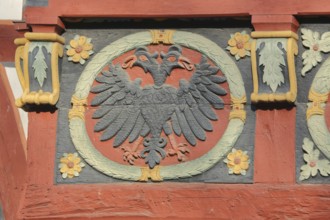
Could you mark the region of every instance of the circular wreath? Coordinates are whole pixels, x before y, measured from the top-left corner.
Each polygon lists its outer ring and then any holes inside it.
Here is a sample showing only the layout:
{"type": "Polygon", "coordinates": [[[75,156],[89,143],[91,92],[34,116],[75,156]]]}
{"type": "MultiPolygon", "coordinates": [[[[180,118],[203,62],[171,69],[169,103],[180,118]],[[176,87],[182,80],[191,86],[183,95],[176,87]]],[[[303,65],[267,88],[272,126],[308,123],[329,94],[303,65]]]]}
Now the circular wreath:
{"type": "Polygon", "coordinates": [[[308,128],[313,140],[317,146],[327,158],[330,161],[330,133],[327,127],[324,111],[330,90],[330,58],[328,58],[322,65],[316,75],[312,83],[309,93],[309,99],[313,102],[308,104],[309,107],[307,111],[307,122],[308,128]]]}
{"type": "MultiPolygon", "coordinates": [[[[245,93],[244,84],[239,69],[231,58],[218,45],[202,36],[194,33],[179,31],[174,31],[172,38],[174,43],[200,52],[205,55],[217,65],[226,77],[229,84],[231,100],[245,100],[245,93]]],[[[105,174],[118,179],[138,181],[141,177],[144,167],[133,166],[120,164],[110,160],[104,156],[94,147],[89,138],[86,129],[84,118],[76,116],[69,119],[71,137],[75,147],[80,154],[92,167],[105,174]]],[[[175,165],[161,166],[159,170],[159,174],[162,179],[174,179],[190,177],[201,173],[207,170],[216,164],[227,152],[231,150],[243,130],[244,121],[236,117],[232,117],[229,121],[228,125],[222,137],[210,151],[198,158],[190,161],[175,165]]],[[[90,89],[96,76],[107,64],[117,57],[126,52],[141,46],[150,45],[153,41],[151,32],[145,31],[126,36],[120,39],[103,48],[88,64],[82,73],[79,79],[73,96],[75,99],[86,100],[89,94],[90,89]]]]}

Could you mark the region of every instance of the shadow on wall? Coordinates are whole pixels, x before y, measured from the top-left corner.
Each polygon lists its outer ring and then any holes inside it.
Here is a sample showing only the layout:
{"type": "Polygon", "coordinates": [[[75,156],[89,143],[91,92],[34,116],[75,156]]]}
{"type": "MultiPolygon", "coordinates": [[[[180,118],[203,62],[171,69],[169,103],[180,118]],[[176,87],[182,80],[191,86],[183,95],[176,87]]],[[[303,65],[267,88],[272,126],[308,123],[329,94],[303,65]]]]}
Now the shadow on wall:
{"type": "Polygon", "coordinates": [[[4,220],[4,218],[1,205],[0,206],[0,220],[4,220]]]}

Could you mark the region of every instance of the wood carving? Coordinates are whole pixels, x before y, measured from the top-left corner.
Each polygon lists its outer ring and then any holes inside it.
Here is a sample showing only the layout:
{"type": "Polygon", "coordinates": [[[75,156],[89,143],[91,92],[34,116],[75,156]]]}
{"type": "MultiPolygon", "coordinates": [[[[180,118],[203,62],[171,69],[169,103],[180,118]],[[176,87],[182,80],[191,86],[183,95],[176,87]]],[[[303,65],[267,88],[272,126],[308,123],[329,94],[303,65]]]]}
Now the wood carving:
{"type": "Polygon", "coordinates": [[[314,32],[311,30],[304,28],[301,29],[302,36],[301,36],[303,40],[302,42],[304,46],[308,48],[308,50],[304,51],[302,55],[304,68],[302,68],[301,75],[303,76],[319,63],[322,61],[322,57],[321,52],[326,53],[330,52],[330,32],[326,32],[322,34],[321,39],[320,37],[320,33],[318,32],[314,32]]]}
{"type": "Polygon", "coordinates": [[[36,50],[38,50],[36,55],[32,64],[32,67],[34,71],[34,77],[38,82],[41,88],[43,85],[44,81],[47,77],[46,69],[48,69],[48,67],[45,61],[45,59],[46,59],[42,50],[43,50],[44,47],[47,52],[47,53],[51,53],[51,48],[52,44],[51,43],[37,42],[32,42],[30,45],[29,52],[32,53],[34,49],[39,48],[36,50]]]}
{"type": "Polygon", "coordinates": [[[264,71],[262,79],[263,83],[266,83],[271,89],[275,93],[278,87],[280,87],[284,82],[284,78],[282,68],[282,66],[286,66],[284,55],[282,48],[286,50],[287,39],[283,39],[279,38],[280,39],[263,39],[257,42],[257,48],[260,50],[259,55],[260,56],[259,61],[259,66],[264,66],[264,71]]]}
{"type": "Polygon", "coordinates": [[[103,48],[87,65],[79,79],[72,100],[73,107],[69,114],[70,128],[71,137],[75,147],[79,153],[92,167],[105,174],[118,179],[138,181],[158,181],[191,177],[204,172],[212,167],[218,162],[231,150],[242,131],[246,116],[244,105],[246,98],[243,81],[238,68],[228,55],[215,43],[197,34],[180,31],[171,32],[171,38],[174,44],[168,48],[166,53],[150,53],[146,46],[154,43],[154,32],[142,32],[126,36],[103,48]],[[222,136],[218,138],[212,148],[204,154],[191,160],[185,161],[185,156],[189,151],[187,145],[193,146],[198,142],[207,138],[206,132],[213,129],[210,123],[218,118],[214,113],[215,109],[223,109],[224,103],[220,96],[227,94],[226,90],[217,84],[228,82],[232,106],[228,124],[222,136]],[[111,160],[100,152],[89,137],[85,124],[83,108],[87,108],[78,100],[86,100],[91,94],[91,105],[97,107],[92,117],[98,120],[94,127],[103,144],[112,141],[114,147],[121,147],[124,151],[123,158],[132,165],[137,157],[143,157],[147,166],[136,165],[132,166],[111,160]],[[152,85],[142,87],[138,78],[131,80],[124,68],[139,67],[152,76],[152,85]],[[190,77],[178,81],[178,88],[164,82],[175,69],[184,69],[191,71],[195,68],[190,77]],[[194,67],[190,61],[182,55],[182,46],[203,53],[201,61],[194,67]],[[182,163],[159,166],[166,154],[177,157],[182,163]],[[126,58],[121,66],[112,64],[113,59],[133,49],[133,55],[126,58]],[[187,143],[176,143],[176,137],[179,133],[184,137],[187,143]],[[137,144],[143,142],[143,149],[139,152],[137,144]],[[219,69],[225,76],[216,75],[219,69]],[[109,70],[104,69],[110,64],[109,70]]]}
{"type": "Polygon", "coordinates": [[[295,102],[297,95],[297,83],[295,71],[295,63],[294,59],[298,52],[297,40],[298,36],[294,33],[290,31],[257,31],[250,34],[255,40],[252,41],[251,50],[251,59],[253,79],[253,92],[250,99],[254,102],[271,102],[280,101],[295,102]]]}
{"type": "MultiPolygon", "coordinates": [[[[303,157],[305,162],[305,164],[301,166],[301,170],[299,180],[301,181],[309,179],[311,177],[315,177],[319,172],[322,177],[328,177],[330,173],[330,133],[327,126],[325,112],[327,102],[330,91],[330,76],[329,72],[330,68],[330,58],[328,58],[322,65],[316,74],[310,89],[308,97],[310,101],[307,105],[306,116],[308,129],[312,138],[312,141],[306,137],[304,138],[302,147],[305,153],[303,157]]],[[[313,37],[318,40],[322,49],[321,51],[325,52],[328,32],[323,34],[320,41],[319,38],[319,34],[306,29],[301,31],[305,34],[304,40],[305,40],[304,44],[306,47],[308,36],[313,37]]],[[[317,64],[315,60],[315,65],[306,65],[303,69],[304,74],[317,64]]],[[[313,53],[320,53],[320,51],[309,52],[305,51],[304,54],[313,53]]]]}
{"type": "Polygon", "coordinates": [[[330,133],[327,127],[324,113],[325,105],[327,101],[330,90],[330,76],[329,72],[330,68],[330,58],[328,58],[322,65],[315,77],[312,84],[309,94],[309,99],[311,102],[307,104],[308,108],[306,114],[307,118],[307,122],[308,128],[314,142],[315,142],[316,146],[325,156],[330,161],[330,133]]]}
{"type": "Polygon", "coordinates": [[[19,38],[15,40],[15,44],[18,46],[15,57],[15,64],[18,75],[23,91],[22,96],[16,100],[16,107],[22,107],[26,104],[34,104],[38,105],[43,104],[55,105],[59,98],[60,89],[59,76],[60,73],[59,68],[59,60],[63,55],[63,50],[62,46],[65,41],[63,37],[53,33],[26,33],[24,38],[19,38]]]}
{"type": "MultiPolygon", "coordinates": [[[[141,47],[136,49],[134,55],[128,57],[123,65],[124,68],[136,66],[143,68],[144,72],[150,73],[154,81],[154,85],[141,88],[140,86],[141,78],[131,81],[127,73],[119,66],[111,66],[109,72],[103,72],[102,76],[95,78],[100,84],[92,88],[90,92],[99,93],[92,101],[92,105],[97,106],[102,106],[94,113],[94,118],[101,118],[94,128],[95,132],[104,131],[101,140],[105,141],[115,136],[114,147],[119,147],[128,137],[131,143],[137,140],[139,136],[144,137],[142,141],[145,148],[139,154],[151,168],[155,167],[166,155],[167,139],[161,136],[162,131],[168,136],[183,134],[190,145],[196,146],[196,138],[203,141],[207,138],[205,132],[213,130],[210,120],[217,120],[217,116],[211,108],[220,109],[224,108],[224,102],[219,96],[227,95],[227,92],[217,84],[225,82],[226,78],[216,75],[219,68],[208,64],[205,56],[203,56],[200,64],[196,65],[196,69],[189,81],[181,78],[178,89],[164,82],[174,68],[184,68],[191,71],[194,67],[187,58],[182,56],[182,50],[180,46],[176,45],[170,47],[167,53],[160,52],[162,63],[157,63],[158,53],[151,54],[146,47],[141,47]]],[[[170,139],[173,153],[184,152],[184,143],[176,144],[174,137],[170,139]]],[[[135,153],[136,149],[129,151],[135,153]]]]}

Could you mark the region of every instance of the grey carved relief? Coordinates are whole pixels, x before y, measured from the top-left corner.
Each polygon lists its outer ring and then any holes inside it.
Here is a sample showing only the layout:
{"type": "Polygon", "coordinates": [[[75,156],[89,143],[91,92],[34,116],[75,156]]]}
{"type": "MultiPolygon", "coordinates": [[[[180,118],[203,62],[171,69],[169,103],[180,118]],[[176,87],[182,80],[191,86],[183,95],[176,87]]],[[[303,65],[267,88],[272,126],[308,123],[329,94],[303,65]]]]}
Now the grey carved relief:
{"type": "MultiPolygon", "coordinates": [[[[164,159],[167,153],[164,148],[167,146],[167,139],[161,136],[162,130],[167,136],[174,135],[180,136],[182,133],[191,146],[196,146],[196,138],[200,140],[205,140],[206,136],[205,131],[211,131],[213,130],[210,120],[217,120],[217,116],[212,108],[221,109],[224,107],[224,101],[218,96],[228,94],[218,83],[222,83],[226,81],[225,77],[216,76],[219,68],[208,64],[206,57],[203,56],[200,64],[196,65],[196,69],[189,81],[181,78],[178,89],[164,82],[174,68],[184,68],[191,71],[194,67],[187,58],[183,57],[181,47],[175,44],[169,48],[168,53],[160,52],[162,63],[157,62],[158,53],[150,54],[147,48],[141,47],[136,49],[134,55],[128,57],[123,65],[124,68],[136,66],[143,68],[144,72],[151,74],[154,81],[154,85],[140,88],[140,79],[131,81],[127,73],[119,66],[110,66],[110,70],[102,73],[102,76],[95,78],[100,84],[92,88],[90,91],[98,94],[92,101],[92,105],[101,107],[94,114],[93,118],[100,118],[94,129],[96,131],[104,131],[100,140],[105,141],[115,136],[114,147],[118,147],[129,137],[129,142],[134,142],[140,136],[144,137],[143,141],[144,149],[139,154],[151,168],[160,163],[161,159],[164,159]],[[145,137],[150,133],[150,137],[145,137]]],[[[178,151],[184,144],[171,143],[173,150],[178,151]]],[[[133,153],[137,150],[138,149],[133,149],[133,153]]],[[[174,137],[168,139],[172,141],[174,137]]]]}
{"type": "MultiPolygon", "coordinates": [[[[240,118],[232,119],[227,126],[228,118],[222,118],[222,111],[229,113],[231,104],[229,96],[241,98],[245,96],[245,91],[252,91],[252,82],[248,81],[251,61],[247,59],[241,60],[238,66],[245,83],[236,80],[236,69],[229,60],[228,53],[217,48],[225,48],[228,40],[228,32],[221,29],[207,29],[207,35],[204,29],[188,29],[191,32],[175,31],[175,45],[163,47],[155,53],[143,46],[150,43],[148,31],[129,29],[101,30],[77,29],[68,29],[64,35],[66,39],[71,39],[76,35],[83,35],[93,39],[95,55],[91,60],[87,60],[85,66],[76,65],[63,59],[63,69],[60,100],[57,106],[59,110],[57,145],[57,162],[63,157],[63,153],[78,152],[86,165],[78,178],[63,179],[58,169],[56,171],[56,183],[108,183],[126,180],[133,181],[141,180],[141,164],[147,163],[143,167],[153,170],[160,166],[160,175],[164,181],[203,182],[251,182],[253,174],[254,111],[242,105],[247,115],[245,124],[240,118]],[[251,167],[247,170],[245,176],[229,174],[227,164],[222,160],[232,147],[246,151],[251,159],[251,167]],[[86,117],[86,126],[90,126],[90,133],[85,133],[83,121],[76,118],[68,120],[68,114],[71,107],[70,101],[73,95],[80,97],[90,97],[85,110],[91,114],[86,117]],[[211,138],[210,134],[219,133],[218,123],[223,125],[226,130],[223,140],[209,146],[213,151],[203,155],[201,159],[190,159],[195,149],[203,149],[211,138]],[[97,148],[98,143],[123,157],[119,163],[98,155],[93,145],[85,145],[85,137],[90,138],[97,148]],[[179,71],[185,71],[187,76],[178,81],[176,86],[164,82],[169,76],[173,77],[179,71]],[[200,52],[205,58],[189,58],[194,61],[194,65],[184,57],[186,48],[200,52]],[[110,58],[133,49],[134,56],[121,57],[119,63],[110,58]],[[100,68],[100,62],[95,58],[100,58],[109,59],[99,71],[92,76],[86,72],[100,68]],[[143,74],[141,70],[153,78],[151,86],[138,79],[143,74]],[[133,40],[128,41],[126,35],[138,33],[133,40]],[[169,158],[177,162],[173,165],[166,165],[169,158]],[[139,77],[133,77],[131,71],[139,71],[139,77]],[[213,41],[214,45],[208,45],[206,39],[213,41]],[[79,89],[74,91],[74,85],[79,85],[79,89]],[[196,39],[195,35],[206,37],[196,39]],[[126,44],[116,44],[120,40],[126,44]],[[135,149],[136,143],[142,144],[135,149]],[[236,144],[227,144],[237,140],[236,144]],[[162,105],[158,103],[166,99],[162,105]],[[135,70],[128,70],[132,66],[135,70]],[[162,67],[164,72],[159,71],[162,67]]],[[[229,32],[236,32],[242,29],[234,29],[229,32]]],[[[247,95],[248,106],[250,101],[247,95]]]]}

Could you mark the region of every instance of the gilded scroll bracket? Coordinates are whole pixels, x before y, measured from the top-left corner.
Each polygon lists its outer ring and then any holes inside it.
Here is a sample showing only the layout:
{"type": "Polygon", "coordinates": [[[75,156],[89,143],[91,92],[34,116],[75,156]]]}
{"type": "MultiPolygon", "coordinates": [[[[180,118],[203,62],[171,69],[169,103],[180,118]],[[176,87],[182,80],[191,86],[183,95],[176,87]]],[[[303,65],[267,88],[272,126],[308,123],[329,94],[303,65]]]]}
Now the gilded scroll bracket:
{"type": "Polygon", "coordinates": [[[34,104],[38,105],[43,104],[55,105],[59,98],[60,85],[59,82],[59,58],[63,57],[63,50],[64,38],[54,33],[26,33],[23,38],[19,38],[14,41],[17,46],[15,57],[15,64],[18,76],[23,92],[22,96],[15,101],[17,107],[22,107],[26,104],[34,104]]]}
{"type": "Polygon", "coordinates": [[[252,102],[273,102],[280,101],[295,102],[297,95],[297,83],[295,69],[295,57],[298,53],[298,49],[297,42],[298,38],[297,34],[291,31],[258,31],[250,33],[254,39],[251,46],[251,58],[253,82],[253,92],[251,95],[252,102]],[[287,92],[278,92],[278,87],[284,87],[285,84],[287,92]],[[288,77],[285,77],[284,74],[288,74],[288,77]]]}

